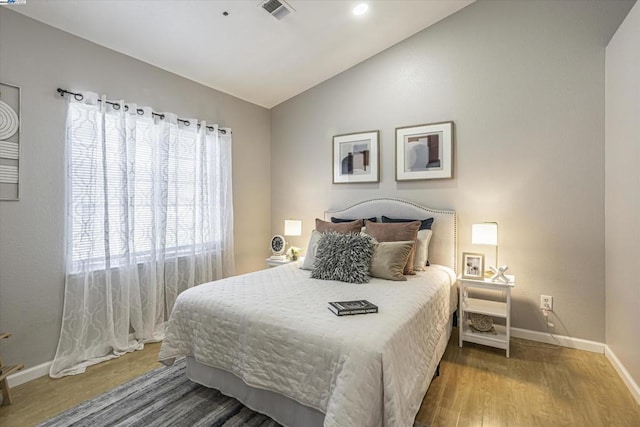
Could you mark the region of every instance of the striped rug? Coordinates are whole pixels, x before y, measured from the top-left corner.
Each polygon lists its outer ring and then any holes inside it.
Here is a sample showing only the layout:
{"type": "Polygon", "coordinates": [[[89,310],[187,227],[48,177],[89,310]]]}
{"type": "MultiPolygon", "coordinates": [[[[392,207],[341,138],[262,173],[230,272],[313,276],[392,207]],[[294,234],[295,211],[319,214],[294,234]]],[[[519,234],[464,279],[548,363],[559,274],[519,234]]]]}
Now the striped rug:
{"type": "MultiPolygon", "coordinates": [[[[123,426],[132,427],[189,427],[193,426],[238,427],[282,427],[278,423],[265,415],[254,412],[235,399],[224,395],[217,391],[192,382],[185,376],[186,362],[182,359],[170,367],[162,367],[154,370],[63,413],[43,423],[38,427],[85,427],[123,426]]],[[[426,427],[416,422],[413,427],[426,427]]]]}
{"type": "Polygon", "coordinates": [[[235,399],[222,395],[219,391],[202,386],[192,382],[185,375],[186,364],[184,359],[169,367],[161,367],[67,411],[39,425],[45,427],[80,426],[138,426],[142,427],[161,426],[215,426],[234,427],[246,426],[275,427],[280,425],[268,417],[248,409],[235,399]]]}

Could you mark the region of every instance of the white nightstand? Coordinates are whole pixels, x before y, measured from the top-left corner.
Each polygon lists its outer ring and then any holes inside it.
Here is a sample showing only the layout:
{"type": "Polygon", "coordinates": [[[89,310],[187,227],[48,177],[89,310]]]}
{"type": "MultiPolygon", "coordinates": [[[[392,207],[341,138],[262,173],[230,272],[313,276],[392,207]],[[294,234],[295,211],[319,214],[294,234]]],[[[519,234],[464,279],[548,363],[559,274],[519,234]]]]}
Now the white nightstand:
{"type": "MultiPolygon", "coordinates": [[[[265,258],[266,267],[269,268],[287,264],[296,261],[290,260],[292,259],[287,258],[283,260],[276,260],[269,258],[265,258]]],[[[298,260],[303,260],[304,258],[299,256],[298,260]]]]}
{"type": "Polygon", "coordinates": [[[506,350],[506,357],[509,357],[510,329],[511,290],[515,285],[515,276],[511,275],[505,275],[510,279],[510,283],[505,283],[501,281],[493,282],[488,279],[483,280],[467,279],[458,276],[460,293],[459,316],[459,346],[462,347],[464,341],[500,348],[506,350]],[[505,319],[507,325],[494,325],[497,334],[478,332],[472,330],[467,321],[467,313],[477,313],[505,319]],[[469,297],[468,291],[471,288],[502,292],[502,301],[495,301],[484,299],[480,296],[469,297]]]}

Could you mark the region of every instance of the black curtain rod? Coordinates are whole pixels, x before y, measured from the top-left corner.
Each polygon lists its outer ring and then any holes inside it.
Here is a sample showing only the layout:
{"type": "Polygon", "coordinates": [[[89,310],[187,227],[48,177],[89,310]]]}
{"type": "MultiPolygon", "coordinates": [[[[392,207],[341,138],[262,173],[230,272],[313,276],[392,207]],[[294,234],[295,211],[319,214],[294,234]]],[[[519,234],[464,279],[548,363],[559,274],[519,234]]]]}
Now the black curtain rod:
{"type": "MultiPolygon", "coordinates": [[[[76,101],[81,101],[84,99],[84,95],[80,93],[75,93],[64,89],[58,88],[57,91],[62,97],[68,94],[73,96],[76,101]]],[[[106,100],[105,103],[112,105],[115,110],[119,110],[121,104],[106,100]]],[[[178,118],[177,121],[182,123],[186,125],[186,126],[190,126],[190,121],[188,120],[178,118]]],[[[165,114],[157,113],[152,111],[152,115],[160,118],[161,119],[165,118],[165,114]]],[[[144,110],[138,108],[136,111],[138,115],[144,114],[144,110]]],[[[226,134],[226,130],[222,129],[218,129],[219,133],[226,134]]],[[[215,128],[211,126],[207,126],[208,130],[213,132],[215,128]]],[[[125,105],[125,111],[128,111],[129,109],[128,105],[125,105]]],[[[202,126],[199,123],[197,126],[199,128],[202,126]]]]}

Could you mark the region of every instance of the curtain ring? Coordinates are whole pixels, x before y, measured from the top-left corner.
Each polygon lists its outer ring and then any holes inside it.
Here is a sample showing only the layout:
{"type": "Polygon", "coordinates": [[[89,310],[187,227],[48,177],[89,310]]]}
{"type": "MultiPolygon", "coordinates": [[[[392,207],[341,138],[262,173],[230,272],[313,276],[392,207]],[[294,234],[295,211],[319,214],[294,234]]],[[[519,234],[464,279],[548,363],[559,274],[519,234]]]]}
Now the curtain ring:
{"type": "Polygon", "coordinates": [[[83,95],[79,93],[74,93],[76,94],[73,94],[75,100],[78,101],[82,101],[84,99],[84,95],[83,95]]]}

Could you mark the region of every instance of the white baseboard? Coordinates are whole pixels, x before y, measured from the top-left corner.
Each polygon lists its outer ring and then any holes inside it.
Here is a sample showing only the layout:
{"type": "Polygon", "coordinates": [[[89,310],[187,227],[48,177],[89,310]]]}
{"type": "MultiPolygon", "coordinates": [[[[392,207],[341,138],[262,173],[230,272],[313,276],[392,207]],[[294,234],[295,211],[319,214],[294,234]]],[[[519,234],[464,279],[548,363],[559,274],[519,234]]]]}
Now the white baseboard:
{"type": "Polygon", "coordinates": [[[604,354],[605,350],[605,344],[587,340],[554,334],[552,337],[549,333],[511,327],[511,336],[514,337],[551,344],[560,345],[564,347],[588,351],[597,353],[604,354]]]}
{"type": "Polygon", "coordinates": [[[49,374],[49,370],[52,362],[45,362],[45,363],[19,371],[7,377],[9,387],[14,387],[25,383],[35,379],[49,374]]]}
{"type": "MultiPolygon", "coordinates": [[[[48,375],[53,361],[49,361],[17,372],[7,377],[9,387],[15,387],[40,377],[48,375]]],[[[130,341],[135,339],[135,335],[133,333],[129,333],[129,339],[130,341]]]]}
{"type": "Polygon", "coordinates": [[[634,380],[621,362],[609,346],[605,344],[605,354],[608,359],[611,363],[639,405],[640,405],[640,387],[634,380]]]}
{"type": "MultiPolygon", "coordinates": [[[[30,368],[19,371],[7,377],[9,387],[15,387],[40,377],[48,375],[53,361],[49,361],[30,368]]],[[[129,341],[135,340],[135,335],[131,332],[129,335],[129,341]]],[[[164,323],[162,327],[164,328],[164,323]]]]}

